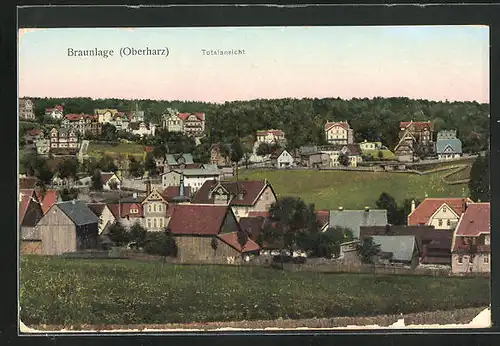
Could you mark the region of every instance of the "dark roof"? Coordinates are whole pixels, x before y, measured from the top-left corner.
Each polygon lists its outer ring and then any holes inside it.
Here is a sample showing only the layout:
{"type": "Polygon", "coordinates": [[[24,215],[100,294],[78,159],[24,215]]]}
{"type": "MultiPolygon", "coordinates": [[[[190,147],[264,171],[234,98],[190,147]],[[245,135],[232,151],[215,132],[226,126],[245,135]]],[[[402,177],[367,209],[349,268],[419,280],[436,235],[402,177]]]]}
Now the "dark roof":
{"type": "Polygon", "coordinates": [[[397,261],[403,261],[408,262],[412,259],[414,250],[418,247],[415,236],[405,235],[398,235],[396,236],[372,236],[373,242],[380,245],[380,250],[383,252],[387,252],[392,253],[391,259],[397,261]]]}
{"type": "Polygon", "coordinates": [[[246,217],[240,218],[239,222],[242,230],[246,231],[253,240],[257,240],[258,235],[261,233],[266,219],[265,217],[260,216],[258,217],[246,217]]]}
{"type": "Polygon", "coordinates": [[[77,226],[90,224],[99,222],[98,218],[86,204],[84,201],[76,200],[74,201],[70,201],[57,203],[54,205],[60,208],[77,226]]]}
{"type": "Polygon", "coordinates": [[[32,189],[36,187],[37,179],[36,177],[22,177],[24,178],[19,178],[19,188],[22,189],[32,189]]]}
{"type": "Polygon", "coordinates": [[[338,227],[349,228],[352,231],[355,238],[359,238],[360,234],[360,226],[383,226],[387,225],[387,211],[379,209],[369,209],[365,210],[331,210],[329,214],[329,228],[338,227]]]}
{"type": "Polygon", "coordinates": [[[224,205],[207,205],[185,204],[180,204],[173,207],[170,221],[167,228],[174,234],[183,235],[217,235],[221,230],[222,226],[227,214],[231,212],[230,206],[224,205]]]}
{"type": "Polygon", "coordinates": [[[423,249],[423,244],[428,242],[427,249],[451,249],[451,244],[453,236],[453,230],[437,230],[432,226],[417,225],[415,226],[392,226],[386,225],[388,226],[364,226],[360,227],[360,240],[370,236],[379,235],[414,235],[416,238],[420,249],[423,249]]]}
{"type": "Polygon", "coordinates": [[[193,203],[204,204],[214,204],[214,199],[210,195],[211,191],[219,184],[233,196],[237,196],[231,200],[230,205],[239,205],[243,206],[248,205],[253,205],[265,187],[270,186],[266,181],[262,180],[227,181],[222,181],[210,180],[205,182],[197,192],[193,199],[193,203]],[[239,197],[242,193],[242,198],[239,197]]]}
{"type": "Polygon", "coordinates": [[[105,203],[88,203],[87,205],[96,216],[100,217],[102,214],[106,205],[105,203]]]}
{"type": "MultiPolygon", "coordinates": [[[[180,196],[179,195],[179,186],[169,186],[161,193],[164,198],[168,201],[175,200],[173,199],[178,200],[180,196]]],[[[190,197],[192,192],[190,186],[184,186],[184,199],[189,199],[189,195],[190,197]]]]}
{"type": "Polygon", "coordinates": [[[257,251],[260,249],[257,243],[255,243],[252,239],[248,238],[246,243],[245,243],[243,247],[240,244],[238,240],[238,232],[233,232],[229,233],[221,234],[217,235],[217,237],[237,251],[241,253],[252,252],[257,251]]]}

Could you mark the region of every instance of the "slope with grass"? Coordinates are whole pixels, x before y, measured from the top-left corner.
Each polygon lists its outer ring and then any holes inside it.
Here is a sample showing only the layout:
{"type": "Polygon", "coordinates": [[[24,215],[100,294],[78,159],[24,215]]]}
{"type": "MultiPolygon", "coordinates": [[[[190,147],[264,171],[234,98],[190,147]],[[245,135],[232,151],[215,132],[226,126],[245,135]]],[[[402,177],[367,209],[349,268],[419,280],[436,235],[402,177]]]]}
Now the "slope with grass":
{"type": "Polygon", "coordinates": [[[122,156],[133,156],[137,159],[142,159],[144,152],[144,148],[142,145],[135,143],[123,143],[111,144],[93,142],[91,141],[89,145],[87,154],[91,157],[99,158],[104,155],[108,155],[113,157],[122,156]]]}
{"type": "Polygon", "coordinates": [[[488,278],[429,277],[417,276],[378,276],[359,274],[333,274],[302,272],[291,272],[259,267],[176,265],[156,261],[63,259],[37,256],[23,256],[21,260],[20,287],[21,320],[28,326],[43,324],[71,325],[80,324],[151,324],[226,321],[316,318],[343,316],[369,316],[487,306],[490,301],[490,284],[488,278]]]}
{"type": "Polygon", "coordinates": [[[430,197],[459,197],[468,192],[466,184],[448,185],[443,182],[442,178],[448,171],[432,173],[424,175],[405,173],[345,171],[288,170],[246,170],[239,173],[240,179],[267,179],[271,184],[277,196],[295,196],[300,197],[309,203],[314,203],[317,209],[336,209],[340,206],[349,209],[359,209],[368,206],[374,208],[376,201],[382,192],[386,192],[393,196],[399,204],[405,199],[410,198],[424,199],[426,194],[430,197]]]}

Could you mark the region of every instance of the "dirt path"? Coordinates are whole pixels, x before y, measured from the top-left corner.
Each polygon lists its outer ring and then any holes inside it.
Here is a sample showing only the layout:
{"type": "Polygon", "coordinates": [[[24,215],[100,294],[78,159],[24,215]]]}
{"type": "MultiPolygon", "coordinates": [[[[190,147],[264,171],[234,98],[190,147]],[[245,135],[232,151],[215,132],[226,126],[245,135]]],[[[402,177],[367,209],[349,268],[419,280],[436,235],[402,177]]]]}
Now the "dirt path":
{"type": "Polygon", "coordinates": [[[405,325],[418,324],[467,324],[482,311],[488,307],[481,307],[479,308],[470,308],[447,311],[425,312],[402,315],[385,315],[370,317],[341,317],[316,319],[284,320],[280,319],[276,320],[266,321],[259,320],[253,321],[221,322],[195,323],[183,324],[175,323],[156,325],[96,325],[62,326],[46,325],[28,326],[34,329],[41,331],[55,331],[63,329],[76,331],[81,330],[91,331],[114,330],[123,330],[130,329],[137,330],[152,329],[156,330],[173,329],[201,329],[208,330],[222,328],[243,328],[248,329],[281,328],[289,329],[298,328],[324,328],[345,327],[351,325],[378,325],[382,327],[386,327],[391,325],[398,321],[398,319],[404,318],[405,325]]]}

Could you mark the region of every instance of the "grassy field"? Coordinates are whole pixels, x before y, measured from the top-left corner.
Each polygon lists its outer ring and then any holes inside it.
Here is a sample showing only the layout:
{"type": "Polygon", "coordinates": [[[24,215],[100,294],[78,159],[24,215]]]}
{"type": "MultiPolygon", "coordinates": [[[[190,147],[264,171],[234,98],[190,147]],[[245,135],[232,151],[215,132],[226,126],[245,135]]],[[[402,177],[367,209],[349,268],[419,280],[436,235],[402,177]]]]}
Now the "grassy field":
{"type": "Polygon", "coordinates": [[[135,143],[120,143],[115,145],[102,143],[90,142],[88,150],[88,155],[92,157],[102,157],[104,154],[112,156],[116,156],[121,155],[128,156],[130,155],[135,157],[138,159],[142,159],[144,151],[144,147],[142,145],[135,143]]]}
{"type": "Polygon", "coordinates": [[[470,176],[471,166],[466,166],[465,168],[454,173],[453,173],[446,177],[446,180],[451,182],[455,181],[466,180],[464,179],[469,179],[470,176]]]}
{"type": "Polygon", "coordinates": [[[290,272],[267,268],[253,267],[174,265],[156,262],[125,260],[97,260],[67,259],[29,256],[21,258],[20,285],[21,320],[27,325],[48,324],[67,325],[84,324],[142,324],[253,320],[316,318],[343,316],[368,316],[443,310],[484,306],[490,304],[490,284],[488,278],[458,278],[407,276],[378,276],[359,274],[333,274],[302,272],[290,272]]]}
{"type": "MultiPolygon", "coordinates": [[[[395,158],[395,157],[394,153],[389,150],[380,150],[383,154],[383,157],[381,158],[388,160],[394,160],[395,158]]],[[[373,157],[373,158],[377,160],[379,159],[378,154],[379,150],[361,150],[364,155],[368,155],[373,157]]]]}
{"type": "Polygon", "coordinates": [[[277,196],[297,196],[309,203],[314,203],[317,209],[336,209],[340,206],[349,209],[358,209],[367,206],[374,208],[376,200],[383,191],[392,195],[400,203],[406,198],[416,198],[422,200],[427,192],[429,197],[461,197],[463,187],[466,194],[468,190],[466,184],[448,185],[443,182],[441,178],[449,172],[445,171],[420,176],[415,174],[407,173],[344,171],[287,170],[250,170],[240,172],[240,179],[267,179],[271,184],[277,196]]]}

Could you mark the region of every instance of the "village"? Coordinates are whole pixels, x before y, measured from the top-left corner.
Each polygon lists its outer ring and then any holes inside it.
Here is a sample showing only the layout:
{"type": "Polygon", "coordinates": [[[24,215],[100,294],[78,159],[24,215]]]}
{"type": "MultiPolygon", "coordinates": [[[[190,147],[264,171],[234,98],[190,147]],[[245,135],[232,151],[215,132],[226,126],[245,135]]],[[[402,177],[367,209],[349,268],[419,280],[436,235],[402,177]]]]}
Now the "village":
{"type": "MultiPolygon", "coordinates": [[[[435,132],[431,121],[401,121],[397,130],[399,140],[394,148],[388,148],[383,142],[354,141],[354,131],[346,120],[329,121],[323,125],[326,145],[311,145],[293,149],[287,148],[287,135],[281,128],[256,131],[247,151],[237,150],[232,143],[211,143],[209,163],[198,162],[193,152],[173,151],[163,144],[143,145],[143,152],[124,160],[111,159],[92,171],[77,169],[89,165],[89,148],[95,143],[103,143],[103,133],[117,133],[121,143],[145,143],[160,132],[180,134],[193,139],[198,146],[207,135],[206,113],[183,113],[169,108],[161,115],[162,123],[147,122],[142,110],[123,112],[116,109],[95,109],[93,114],[65,114],[62,104],[46,109],[44,116],[53,120],[49,128],[28,130],[20,140],[23,153],[43,162],[56,162],[48,179],[35,165],[19,176],[20,255],[68,256],[87,253],[128,254],[137,257],[141,254],[160,255],[174,263],[254,265],[289,262],[298,265],[332,264],[339,271],[360,271],[367,266],[390,269],[399,268],[406,274],[428,268],[452,275],[488,274],[490,270],[490,202],[473,201],[469,196],[427,197],[420,201],[411,200],[411,208],[401,224],[391,224],[391,210],[367,206],[359,210],[345,209],[341,204],[336,209],[314,210],[312,223],[305,212],[297,216],[297,210],[306,205],[301,198],[278,195],[269,180],[240,178],[241,174],[256,169],[267,171],[288,170],[352,171],[367,174],[374,172],[411,171],[420,165],[463,160],[462,143],[454,129],[435,132]],[[308,233],[309,242],[287,236],[294,231],[297,235],[308,233]]],[[[24,98],[19,101],[20,121],[35,122],[34,101],[24,98]]],[[[106,161],[109,153],[102,151],[99,160],[106,161]]],[[[474,159],[479,153],[468,157],[474,159]]]]}

